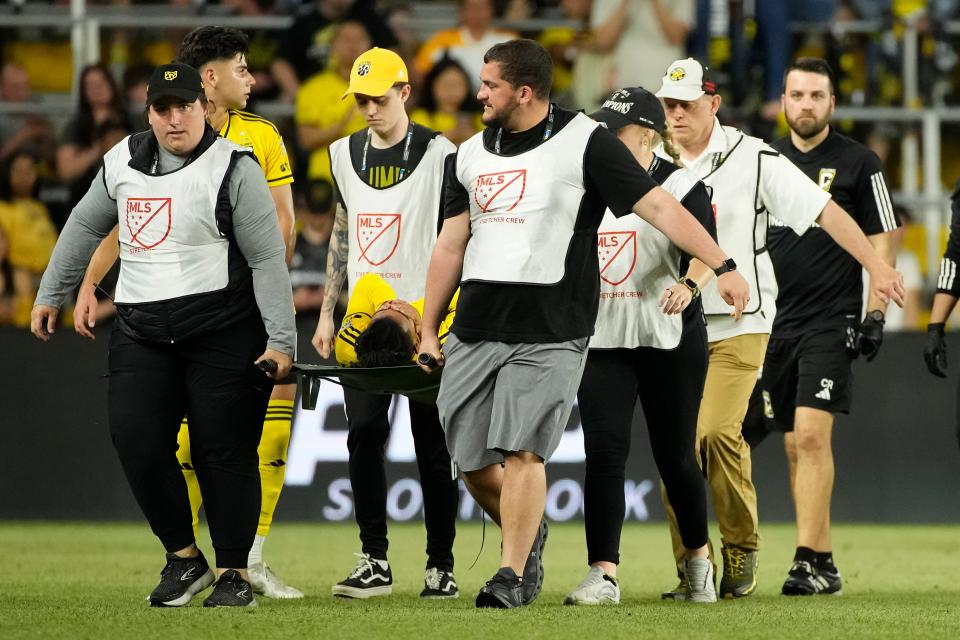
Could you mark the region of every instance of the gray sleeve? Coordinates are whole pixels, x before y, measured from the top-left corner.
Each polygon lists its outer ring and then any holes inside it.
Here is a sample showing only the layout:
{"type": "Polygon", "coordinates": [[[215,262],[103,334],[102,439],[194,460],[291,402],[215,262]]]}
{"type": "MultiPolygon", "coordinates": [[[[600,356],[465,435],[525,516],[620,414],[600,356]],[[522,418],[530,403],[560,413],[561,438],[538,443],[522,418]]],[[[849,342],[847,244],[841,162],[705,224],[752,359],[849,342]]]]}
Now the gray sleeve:
{"type": "Polygon", "coordinates": [[[254,292],[268,336],[268,347],[294,357],[296,346],[296,334],[291,283],[285,262],[285,249],[278,222],[275,205],[260,167],[254,160],[247,156],[239,159],[231,175],[229,189],[230,201],[233,207],[233,227],[235,240],[252,271],[254,292]]]}
{"type": "Polygon", "coordinates": [[[35,303],[59,308],[82,279],[91,257],[101,241],[118,223],[117,203],[106,192],[102,166],[87,192],[72,211],[63,230],[60,235],[47,268],[43,275],[35,303]]]}

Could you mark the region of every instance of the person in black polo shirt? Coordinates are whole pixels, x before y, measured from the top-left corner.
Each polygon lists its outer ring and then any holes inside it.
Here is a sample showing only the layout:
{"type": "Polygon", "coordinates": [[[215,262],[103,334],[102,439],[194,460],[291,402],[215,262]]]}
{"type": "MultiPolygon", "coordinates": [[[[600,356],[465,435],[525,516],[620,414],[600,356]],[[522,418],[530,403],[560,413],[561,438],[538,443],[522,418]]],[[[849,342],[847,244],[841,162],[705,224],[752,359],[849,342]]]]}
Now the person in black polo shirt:
{"type": "MultiPolygon", "coordinates": [[[[800,237],[788,227],[772,225],[768,231],[768,245],[779,288],[777,310],[760,383],[770,428],[785,431],[785,444],[797,519],[797,547],[793,565],[781,590],[784,595],[840,594],[843,581],[833,561],[830,528],[830,502],[834,478],[831,435],[835,413],[849,413],[852,388],[851,362],[861,353],[871,362],[881,348],[886,301],[871,292],[862,323],[862,270],[860,264],[818,227],[800,237]]],[[[865,146],[835,131],[828,123],[835,107],[833,72],[824,60],[801,57],[787,68],[782,101],[791,135],[771,144],[824,189],[855,220],[878,253],[891,267],[895,262],[895,242],[891,234],[899,225],[887,190],[879,158],[865,146]]]]}
{"type": "Polygon", "coordinates": [[[493,46],[485,55],[478,98],[484,106],[483,120],[489,127],[462,144],[456,154],[448,156],[444,182],[444,222],[428,268],[420,360],[427,371],[447,359],[437,404],[449,448],[471,494],[502,530],[501,568],[478,594],[477,607],[513,608],[531,603],[543,585],[542,553],[547,531],[542,518],[546,493],[544,464],[559,444],[583,371],[589,337],[593,334],[600,289],[597,230],[606,208],[620,217],[634,211],[663,232],[670,240],[717,272],[720,291],[738,316],[750,294],[746,282],[706,230],[643,170],[623,143],[588,117],[562,109],[549,101],[553,65],[549,54],[535,41],[520,39],[493,46]],[[450,300],[462,279],[458,312],[441,356],[437,332],[450,300]]]}

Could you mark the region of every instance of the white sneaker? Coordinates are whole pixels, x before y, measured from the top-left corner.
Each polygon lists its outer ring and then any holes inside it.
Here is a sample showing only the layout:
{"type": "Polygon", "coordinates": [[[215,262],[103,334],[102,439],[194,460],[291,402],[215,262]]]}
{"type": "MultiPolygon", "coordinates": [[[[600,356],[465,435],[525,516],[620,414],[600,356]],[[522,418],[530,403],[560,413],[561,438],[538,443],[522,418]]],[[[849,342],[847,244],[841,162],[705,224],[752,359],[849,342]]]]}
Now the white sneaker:
{"type": "Polygon", "coordinates": [[[598,567],[591,567],[586,577],[576,588],[565,597],[564,605],[601,605],[608,604],[618,605],[620,601],[620,591],[618,583],[612,578],[608,576],[598,567]]]}
{"type": "Polygon", "coordinates": [[[305,596],[300,590],[288,585],[272,571],[263,561],[248,565],[249,581],[256,593],[275,599],[299,599],[305,596]]]}
{"type": "Polygon", "coordinates": [[[684,562],[684,571],[688,589],[686,601],[696,603],[717,603],[717,596],[715,586],[713,562],[708,558],[694,558],[684,562]]]}

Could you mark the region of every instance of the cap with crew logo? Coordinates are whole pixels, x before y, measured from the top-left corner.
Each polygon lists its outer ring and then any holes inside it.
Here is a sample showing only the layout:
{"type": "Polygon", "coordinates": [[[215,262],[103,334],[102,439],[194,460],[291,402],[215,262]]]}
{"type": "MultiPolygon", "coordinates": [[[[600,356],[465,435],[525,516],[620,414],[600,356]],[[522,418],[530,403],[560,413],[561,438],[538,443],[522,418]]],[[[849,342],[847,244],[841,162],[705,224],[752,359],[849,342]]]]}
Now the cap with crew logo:
{"type": "Polygon", "coordinates": [[[170,63],[156,67],[149,81],[146,104],[148,108],[162,98],[171,97],[183,100],[188,103],[194,103],[204,92],[204,87],[199,72],[194,68],[182,63],[170,63]]]}
{"type": "Polygon", "coordinates": [[[349,87],[342,97],[346,98],[349,94],[361,94],[376,97],[383,96],[396,83],[409,83],[407,67],[400,56],[391,50],[375,47],[360,55],[355,61],[350,76],[349,87]]]}
{"type": "Polygon", "coordinates": [[[666,73],[663,77],[660,90],[656,93],[656,97],[686,101],[693,101],[706,94],[713,95],[717,93],[717,85],[709,79],[709,70],[704,68],[698,61],[692,58],[674,61],[667,69],[666,73]]]}
{"type": "Polygon", "coordinates": [[[591,118],[599,122],[611,130],[616,130],[628,125],[635,124],[661,132],[665,127],[665,117],[663,108],[658,98],[642,87],[628,87],[620,90],[611,95],[602,105],[599,111],[589,114],[591,118]]]}

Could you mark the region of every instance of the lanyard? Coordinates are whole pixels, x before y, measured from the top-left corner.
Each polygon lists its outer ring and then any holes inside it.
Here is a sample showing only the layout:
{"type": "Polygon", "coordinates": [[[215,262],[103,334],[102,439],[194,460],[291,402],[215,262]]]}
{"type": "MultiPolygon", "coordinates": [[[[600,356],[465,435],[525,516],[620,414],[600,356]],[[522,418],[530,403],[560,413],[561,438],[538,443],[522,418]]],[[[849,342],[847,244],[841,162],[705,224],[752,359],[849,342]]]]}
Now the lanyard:
{"type": "MultiPolygon", "coordinates": [[[[553,103],[550,103],[549,108],[547,124],[542,140],[543,141],[548,140],[551,135],[554,124],[554,107],[553,103]]],[[[501,142],[503,130],[501,126],[498,130],[495,142],[495,153],[500,154],[501,150],[501,142]]]]}
{"type": "MultiPolygon", "coordinates": [[[[399,171],[399,176],[396,182],[402,181],[406,172],[406,167],[409,157],[414,129],[414,123],[409,121],[402,158],[402,164],[399,171]]],[[[369,183],[369,177],[367,174],[367,156],[370,145],[370,130],[368,128],[362,158],[362,162],[361,171],[365,180],[369,183]]]]}

